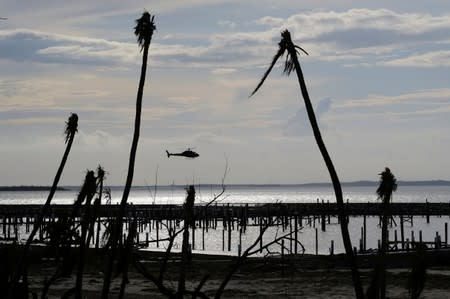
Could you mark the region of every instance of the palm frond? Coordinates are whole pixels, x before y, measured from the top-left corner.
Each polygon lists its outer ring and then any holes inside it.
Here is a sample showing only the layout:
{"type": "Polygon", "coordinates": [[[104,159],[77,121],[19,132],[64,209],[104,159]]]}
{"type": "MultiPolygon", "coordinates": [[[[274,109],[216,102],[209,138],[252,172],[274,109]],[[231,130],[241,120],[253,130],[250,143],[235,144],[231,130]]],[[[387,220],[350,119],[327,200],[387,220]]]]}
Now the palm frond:
{"type": "Polygon", "coordinates": [[[104,169],[101,165],[98,165],[97,170],[97,180],[99,180],[99,181],[104,179],[106,173],[104,169]]]}
{"type": "Polygon", "coordinates": [[[277,53],[275,55],[272,60],[271,64],[264,74],[257,86],[251,94],[250,97],[254,95],[259,89],[261,87],[273,68],[278,59],[283,56],[286,49],[287,48],[281,47],[281,43],[280,41],[280,46],[277,53]]]}
{"type": "Polygon", "coordinates": [[[270,66],[266,71],[255,89],[251,94],[250,97],[254,95],[259,89],[261,87],[271,71],[277,60],[284,55],[285,51],[287,50],[287,54],[284,65],[283,74],[288,75],[295,69],[294,59],[293,57],[296,53],[300,53],[295,49],[299,49],[307,55],[309,55],[304,49],[300,47],[293,44],[289,30],[284,30],[281,34],[281,39],[279,43],[279,49],[275,56],[273,57],[272,62],[270,66]]]}
{"type": "Polygon", "coordinates": [[[288,76],[289,76],[291,72],[295,69],[295,65],[293,59],[292,60],[292,56],[289,52],[286,57],[283,73],[284,74],[288,76]]]}
{"type": "MultiPolygon", "coordinates": [[[[294,47],[300,50],[305,53],[305,54],[309,56],[308,52],[302,48],[296,45],[294,45],[294,47]]],[[[298,54],[298,51],[297,52],[298,54]]]]}
{"type": "Polygon", "coordinates": [[[156,29],[156,27],[154,23],[154,16],[152,16],[146,11],[142,14],[141,18],[135,20],[136,24],[135,28],[134,26],[135,31],[134,32],[137,37],[137,39],[138,43],[141,48],[141,52],[145,46],[150,44],[153,33],[156,29]]]}
{"type": "Polygon", "coordinates": [[[67,143],[71,135],[72,135],[77,132],[78,124],[78,118],[77,114],[73,113],[69,116],[67,123],[66,121],[66,125],[65,132],[66,138],[65,143],[67,143]]]}
{"type": "Polygon", "coordinates": [[[395,176],[392,173],[388,167],[385,167],[385,170],[379,174],[380,176],[380,183],[376,191],[378,198],[383,200],[384,201],[389,201],[392,194],[392,192],[396,191],[397,187],[397,184],[395,176]]]}

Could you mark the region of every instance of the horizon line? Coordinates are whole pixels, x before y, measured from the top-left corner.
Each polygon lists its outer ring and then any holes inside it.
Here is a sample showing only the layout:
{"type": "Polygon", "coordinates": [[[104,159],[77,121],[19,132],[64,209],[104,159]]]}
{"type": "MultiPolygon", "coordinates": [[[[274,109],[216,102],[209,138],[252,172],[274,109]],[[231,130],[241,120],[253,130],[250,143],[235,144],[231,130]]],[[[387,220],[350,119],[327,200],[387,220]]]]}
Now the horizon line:
{"type": "MultiPolygon", "coordinates": [[[[311,183],[232,183],[228,184],[212,183],[205,183],[183,184],[171,184],[157,185],[157,187],[185,187],[190,185],[199,186],[223,186],[227,187],[236,186],[253,186],[258,187],[295,186],[327,186],[332,185],[332,182],[313,182],[311,183]]],[[[397,181],[397,185],[413,185],[417,186],[424,185],[450,185],[450,180],[433,179],[431,180],[407,180],[403,181],[401,180],[397,181]]],[[[370,186],[379,184],[379,181],[363,180],[356,181],[351,181],[341,182],[341,185],[345,185],[364,186],[370,186]]],[[[9,187],[52,187],[49,185],[36,185],[30,184],[28,185],[23,184],[19,185],[8,185],[0,186],[0,188],[9,187]]],[[[135,185],[131,187],[138,188],[151,188],[156,186],[154,185],[135,185]]],[[[72,187],[78,187],[81,185],[61,185],[57,188],[72,187]]],[[[119,188],[125,186],[121,185],[110,185],[109,187],[119,188]]]]}

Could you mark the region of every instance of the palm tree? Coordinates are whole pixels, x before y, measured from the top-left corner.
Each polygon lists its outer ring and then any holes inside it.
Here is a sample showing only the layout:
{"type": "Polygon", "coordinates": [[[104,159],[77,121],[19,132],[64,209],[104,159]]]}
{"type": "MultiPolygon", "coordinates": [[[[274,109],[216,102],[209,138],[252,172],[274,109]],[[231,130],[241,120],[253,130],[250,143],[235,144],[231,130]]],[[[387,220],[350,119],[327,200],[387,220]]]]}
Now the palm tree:
{"type": "MultiPolygon", "coordinates": [[[[91,202],[96,192],[96,179],[94,171],[87,171],[83,187],[85,195],[82,199],[85,203],[84,211],[82,212],[82,216],[80,220],[81,232],[81,237],[79,243],[79,255],[78,268],[76,277],[75,296],[76,299],[82,299],[82,286],[85,262],[86,251],[89,246],[89,241],[88,232],[90,231],[93,224],[91,220],[92,215],[91,212],[91,202]]],[[[80,202],[78,208],[74,203],[74,212],[77,208],[82,210],[82,202],[80,202]]]]}
{"type": "Polygon", "coordinates": [[[15,285],[18,282],[23,272],[24,262],[26,260],[29,249],[38,229],[41,227],[44,217],[48,211],[52,199],[55,193],[66,162],[72,146],[74,138],[78,128],[78,117],[76,113],[72,113],[69,117],[66,123],[65,134],[65,138],[66,148],[61,161],[53,182],[52,186],[47,199],[45,203],[42,207],[40,213],[36,219],[32,230],[30,234],[24,247],[23,252],[19,261],[17,264],[15,272],[11,283],[10,290],[10,295],[15,285]]]}
{"type": "Polygon", "coordinates": [[[377,290],[379,290],[380,299],[384,299],[386,295],[386,275],[385,273],[386,269],[385,258],[388,248],[388,232],[387,225],[388,227],[389,208],[390,200],[391,202],[392,193],[396,191],[397,187],[396,179],[388,167],[385,167],[385,170],[379,174],[380,176],[380,182],[378,187],[376,191],[378,198],[382,200],[382,209],[383,213],[382,218],[382,232],[380,258],[379,281],[378,279],[379,287],[377,290]]]}
{"type": "Polygon", "coordinates": [[[297,55],[299,50],[307,54],[307,52],[292,42],[290,32],[286,30],[281,33],[281,39],[278,51],[273,58],[270,67],[267,69],[258,85],[252,93],[251,96],[255,94],[263,84],[277,61],[281,57],[287,52],[284,68],[284,72],[287,76],[295,69],[308,116],[314,135],[315,139],[323,158],[330,175],[335,193],[338,209],[338,213],[345,250],[350,263],[355,291],[357,298],[363,298],[364,296],[356,261],[353,251],[348,229],[347,219],[344,204],[341,186],[339,179],[325,145],[322,139],[320,131],[315,115],[313,107],[310,100],[304,78],[297,55]]]}
{"type": "Polygon", "coordinates": [[[107,298],[108,296],[113,262],[115,257],[118,237],[121,236],[122,220],[125,214],[126,206],[132,183],[133,178],[136,154],[140,131],[141,114],[143,93],[146,74],[148,53],[149,48],[153,34],[156,29],[154,22],[154,16],[152,16],[146,10],[140,18],[136,20],[136,25],[134,28],[134,32],[137,37],[137,40],[143,54],[140,80],[137,95],[135,120],[134,129],[134,133],[130,153],[128,171],[126,181],[120,206],[120,209],[114,232],[112,235],[112,249],[111,258],[108,265],[105,274],[103,289],[102,294],[102,298],[107,298]]]}

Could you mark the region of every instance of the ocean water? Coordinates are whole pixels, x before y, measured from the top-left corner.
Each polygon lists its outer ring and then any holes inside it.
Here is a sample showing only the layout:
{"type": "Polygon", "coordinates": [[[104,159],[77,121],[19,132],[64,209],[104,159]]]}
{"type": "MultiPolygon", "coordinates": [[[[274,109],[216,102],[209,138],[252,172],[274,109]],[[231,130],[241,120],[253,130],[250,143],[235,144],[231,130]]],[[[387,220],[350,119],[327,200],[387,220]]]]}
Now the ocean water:
{"type": "MultiPolygon", "coordinates": [[[[226,187],[226,192],[218,199],[217,204],[258,204],[279,202],[290,203],[300,202],[335,201],[334,192],[331,186],[278,186],[232,185],[226,187]]],[[[246,234],[242,235],[240,244],[239,232],[235,230],[231,234],[231,250],[228,252],[228,234],[219,223],[219,228],[215,230],[209,229],[207,233],[203,234],[201,229],[196,230],[196,239],[193,251],[208,254],[238,254],[239,247],[243,250],[252,244],[258,235],[259,231],[259,226],[249,227],[246,234]]],[[[325,233],[320,230],[320,224],[316,223],[318,237],[317,250],[315,241],[316,228],[312,225],[307,225],[305,219],[304,226],[298,233],[298,238],[307,253],[329,254],[332,241],[335,253],[344,252],[339,225],[336,218],[331,218],[331,224],[327,224],[325,233]]],[[[183,186],[158,186],[155,194],[155,187],[136,187],[132,189],[128,202],[136,204],[180,204],[184,201],[186,193],[183,186]]],[[[393,196],[393,202],[445,202],[450,203],[450,186],[400,186],[393,196]]],[[[424,217],[414,217],[412,226],[410,223],[405,224],[405,238],[418,240],[420,231],[424,241],[433,241],[437,233],[444,241],[445,235],[445,223],[450,222],[450,216],[432,217],[428,224],[424,217]]],[[[0,191],[0,204],[43,204],[48,196],[48,191],[20,191],[8,192],[0,191]]],[[[347,186],[343,186],[344,199],[350,202],[377,202],[375,191],[377,186],[347,186]]],[[[367,248],[377,248],[377,243],[381,235],[378,217],[367,217],[367,248]]],[[[201,185],[196,187],[196,204],[203,204],[208,202],[222,191],[220,186],[201,185]]],[[[56,204],[73,204],[80,187],[67,187],[65,191],[57,191],[52,202],[56,204]]],[[[353,246],[359,247],[363,217],[351,217],[348,222],[353,246]]],[[[284,233],[281,228],[271,228],[264,234],[263,243],[269,242],[284,233]]],[[[119,187],[111,187],[111,204],[120,202],[123,189],[119,187]]],[[[147,232],[151,241],[156,238],[155,229],[148,229],[140,234],[140,241],[145,240],[147,232]]],[[[394,239],[395,230],[400,240],[400,228],[394,224],[390,228],[390,240],[394,239]]],[[[164,250],[165,245],[162,241],[157,248],[155,243],[151,243],[148,249],[153,250],[164,250]]],[[[174,248],[174,252],[180,249],[181,240],[176,240],[174,248]]],[[[279,244],[271,247],[272,252],[281,252],[279,244]]],[[[27,234],[21,229],[19,239],[26,240],[27,234]]],[[[163,229],[158,232],[161,239],[167,234],[163,229]]],[[[294,244],[287,242],[285,248],[293,248],[294,244]]],[[[399,219],[395,216],[394,221],[399,225],[399,219]]]]}
{"type": "MultiPolygon", "coordinates": [[[[218,203],[242,203],[257,204],[281,202],[285,203],[308,202],[315,202],[319,200],[334,202],[335,198],[332,186],[277,185],[231,185],[226,187],[225,193],[219,198],[218,203]]],[[[183,203],[186,195],[185,188],[181,186],[158,186],[155,193],[155,186],[149,187],[132,187],[128,202],[136,204],[179,204],[183,203]]],[[[433,186],[399,186],[393,197],[393,202],[423,202],[427,200],[431,202],[450,202],[450,186],[433,186]]],[[[0,191],[0,204],[43,204],[48,196],[48,191],[0,191]]],[[[347,186],[342,187],[344,199],[350,202],[377,202],[377,197],[375,191],[377,186],[347,186]]],[[[216,185],[202,185],[196,187],[196,203],[200,204],[208,202],[221,192],[221,187],[216,185]]],[[[52,201],[55,204],[69,204],[73,203],[79,191],[79,187],[63,187],[68,190],[57,191],[52,201]]],[[[111,203],[120,203],[123,187],[111,187],[111,203]]]]}

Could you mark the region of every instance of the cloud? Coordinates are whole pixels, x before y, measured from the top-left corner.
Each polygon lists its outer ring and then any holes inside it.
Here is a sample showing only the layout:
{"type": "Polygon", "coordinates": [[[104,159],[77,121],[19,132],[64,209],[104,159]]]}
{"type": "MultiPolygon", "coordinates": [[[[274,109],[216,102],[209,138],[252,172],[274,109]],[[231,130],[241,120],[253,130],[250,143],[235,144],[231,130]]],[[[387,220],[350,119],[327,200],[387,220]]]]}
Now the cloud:
{"type": "Polygon", "coordinates": [[[429,105],[434,104],[445,103],[450,101],[450,88],[443,88],[441,89],[437,89],[419,90],[401,94],[399,95],[388,95],[374,94],[370,95],[366,98],[358,99],[351,99],[340,101],[336,103],[335,108],[348,108],[363,107],[372,108],[376,106],[385,106],[397,104],[407,104],[420,103],[424,105],[428,104],[429,105]]]}
{"type": "MultiPolygon", "coordinates": [[[[298,110],[295,115],[287,121],[287,125],[284,128],[283,132],[285,136],[304,136],[312,134],[311,128],[306,109],[304,106],[298,110]]],[[[320,100],[315,109],[315,115],[318,122],[320,122],[320,120],[331,108],[333,101],[329,98],[325,98],[320,100]]],[[[326,128],[324,124],[320,124],[322,129],[326,128]]]]}
{"type": "Polygon", "coordinates": [[[424,67],[428,68],[435,67],[450,67],[450,50],[446,51],[435,51],[422,54],[411,55],[403,58],[394,59],[385,61],[379,64],[385,66],[400,67],[424,67]]]}
{"type": "MultiPolygon", "coordinates": [[[[279,18],[267,16],[257,19],[254,23],[267,26],[261,30],[229,32],[225,33],[211,32],[198,38],[202,42],[188,44],[187,37],[183,40],[182,36],[175,39],[173,33],[168,32],[161,38],[156,37],[151,45],[150,60],[153,66],[164,67],[201,67],[213,70],[254,67],[266,61],[268,53],[273,52],[280,37],[281,30],[288,28],[293,34],[294,40],[299,42],[313,55],[309,58],[327,61],[350,61],[369,64],[373,61],[385,66],[435,66],[439,60],[447,58],[449,50],[432,50],[437,47],[447,47],[450,43],[448,32],[450,28],[450,15],[437,16],[426,14],[400,13],[385,9],[374,10],[366,9],[352,9],[343,12],[327,11],[313,11],[292,15],[284,20],[279,18]],[[421,55],[410,53],[411,45],[427,47],[421,55]],[[394,59],[392,53],[397,55],[394,59]],[[394,52],[400,49],[404,51],[394,52]]],[[[134,42],[127,42],[97,38],[59,34],[27,29],[0,30],[0,58],[18,61],[28,61],[44,63],[77,64],[112,67],[140,63],[138,46],[134,42]]],[[[221,26],[234,26],[232,21],[220,21],[221,26]]]]}
{"type": "MultiPolygon", "coordinates": [[[[417,66],[432,67],[437,65],[440,59],[447,61],[448,52],[445,48],[449,46],[450,14],[433,15],[424,13],[403,13],[385,9],[351,9],[344,11],[310,11],[294,14],[284,19],[268,15],[250,22],[261,26],[249,26],[250,31],[240,31],[221,33],[211,30],[196,38],[199,42],[189,42],[189,32],[165,32],[161,37],[155,36],[151,47],[150,60],[153,66],[164,67],[197,67],[213,69],[233,69],[257,66],[267,60],[267,53],[273,52],[280,37],[280,32],[287,27],[293,34],[293,38],[311,53],[310,60],[336,61],[346,61],[346,65],[352,65],[407,66],[417,66]],[[420,54],[411,53],[411,45],[425,47],[420,54]]],[[[115,67],[123,65],[138,64],[140,54],[134,40],[130,42],[68,34],[58,34],[42,30],[21,29],[11,30],[0,30],[0,58],[18,61],[28,61],[44,63],[75,64],[115,67]]],[[[217,24],[236,30],[236,21],[222,20],[217,24]]],[[[116,9],[116,14],[125,13],[118,3],[112,10],[116,9]]]]}
{"type": "Polygon", "coordinates": [[[102,130],[95,130],[91,132],[87,132],[83,130],[79,130],[76,139],[81,146],[86,147],[106,150],[113,148],[125,147],[129,143],[128,136],[113,135],[109,133],[102,130]]]}
{"type": "MultiPolygon", "coordinates": [[[[392,32],[406,36],[420,36],[425,33],[440,32],[450,27],[450,22],[449,15],[434,16],[429,14],[417,13],[399,13],[385,9],[372,10],[368,9],[351,9],[343,12],[327,11],[318,12],[314,11],[292,15],[281,25],[292,29],[301,38],[314,38],[319,39],[326,34],[336,32],[340,34],[347,31],[351,34],[356,30],[365,30],[371,33],[377,32],[382,33],[392,32]]],[[[363,39],[364,43],[370,36],[363,39]]],[[[389,40],[391,36],[384,37],[389,40]]]]}
{"type": "Polygon", "coordinates": [[[228,20],[221,20],[223,21],[218,21],[218,25],[224,27],[232,29],[235,29],[237,25],[236,24],[235,22],[228,20]]]}
{"type": "Polygon", "coordinates": [[[216,68],[211,71],[212,74],[219,75],[224,75],[231,74],[237,71],[237,69],[233,68],[216,68]]]}
{"type": "MultiPolygon", "coordinates": [[[[333,105],[334,113],[326,118],[330,121],[341,124],[360,123],[357,127],[368,126],[370,130],[376,130],[369,126],[373,123],[384,123],[383,126],[388,127],[388,123],[392,123],[402,121],[410,124],[410,130],[415,125],[422,124],[426,120],[434,121],[433,127],[440,121],[447,122],[447,116],[450,110],[450,89],[444,88],[442,89],[434,89],[413,91],[401,94],[391,95],[373,94],[361,99],[348,99],[336,100],[333,105]]],[[[406,132],[409,129],[405,128],[406,132]]]]}
{"type": "Polygon", "coordinates": [[[274,27],[278,27],[283,25],[284,21],[282,18],[278,18],[269,16],[265,16],[255,21],[256,24],[264,25],[268,25],[274,27]]]}
{"type": "Polygon", "coordinates": [[[374,60],[385,60],[384,56],[377,57],[378,55],[392,53],[396,50],[401,49],[405,52],[398,55],[407,55],[412,45],[416,46],[423,45],[442,47],[449,42],[448,32],[450,28],[450,15],[446,14],[436,16],[423,13],[400,13],[385,9],[372,10],[368,9],[351,9],[343,12],[329,11],[313,11],[292,15],[283,21],[279,19],[268,16],[259,19],[257,23],[272,26],[272,33],[288,28],[293,35],[294,39],[310,50],[311,58],[328,61],[339,60],[374,60]]]}
{"type": "Polygon", "coordinates": [[[132,62],[136,60],[138,51],[136,45],[108,40],[64,35],[25,29],[18,29],[16,30],[6,30],[0,31],[0,58],[12,60],[20,62],[27,61],[46,63],[77,64],[102,65],[116,65],[125,62],[132,62]]]}

